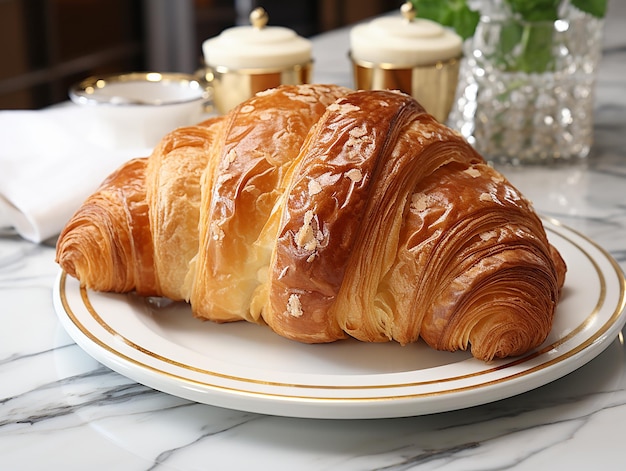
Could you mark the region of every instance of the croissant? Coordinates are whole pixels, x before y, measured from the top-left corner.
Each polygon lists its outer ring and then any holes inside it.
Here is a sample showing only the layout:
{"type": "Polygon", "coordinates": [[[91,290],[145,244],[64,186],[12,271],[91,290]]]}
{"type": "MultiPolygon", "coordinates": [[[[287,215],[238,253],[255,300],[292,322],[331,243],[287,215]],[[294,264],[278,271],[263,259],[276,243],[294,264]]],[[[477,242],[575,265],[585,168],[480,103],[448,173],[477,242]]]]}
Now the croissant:
{"type": "Polygon", "coordinates": [[[194,316],[218,322],[247,321],[266,325],[283,337],[306,343],[325,343],[350,337],[369,342],[396,341],[404,345],[421,339],[437,350],[471,349],[472,356],[483,360],[520,355],[541,344],[549,333],[567,269],[559,253],[548,241],[542,223],[529,202],[498,172],[489,166],[459,134],[436,121],[412,97],[393,91],[355,91],[332,85],[281,86],[258,94],[225,115],[166,134],[149,157],[133,159],[115,171],[72,217],[58,239],[56,259],[62,268],[88,289],[164,297],[189,302],[194,316]]]}

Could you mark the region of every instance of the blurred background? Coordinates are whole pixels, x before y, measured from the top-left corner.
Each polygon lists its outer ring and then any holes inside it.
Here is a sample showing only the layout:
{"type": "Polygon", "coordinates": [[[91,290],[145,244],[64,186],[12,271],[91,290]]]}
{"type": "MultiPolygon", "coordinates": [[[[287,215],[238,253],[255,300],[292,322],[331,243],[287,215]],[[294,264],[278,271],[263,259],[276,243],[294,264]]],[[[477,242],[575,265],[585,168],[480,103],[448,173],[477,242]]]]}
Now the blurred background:
{"type": "Polygon", "coordinates": [[[307,37],[357,22],[378,14],[399,8],[401,0],[192,0],[0,0],[0,109],[36,109],[67,100],[67,87],[89,75],[149,70],[165,72],[194,72],[202,63],[201,45],[203,41],[220,33],[223,29],[240,24],[248,24],[248,15],[256,6],[263,6],[270,15],[270,25],[286,26],[307,37]]]}

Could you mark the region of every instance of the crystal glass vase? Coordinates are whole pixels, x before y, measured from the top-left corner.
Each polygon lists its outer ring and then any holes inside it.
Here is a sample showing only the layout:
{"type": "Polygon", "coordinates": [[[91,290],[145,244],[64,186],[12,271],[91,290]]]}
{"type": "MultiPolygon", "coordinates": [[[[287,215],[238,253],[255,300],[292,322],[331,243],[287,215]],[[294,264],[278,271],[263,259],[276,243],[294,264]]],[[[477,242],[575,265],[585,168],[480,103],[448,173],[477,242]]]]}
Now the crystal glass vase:
{"type": "Polygon", "coordinates": [[[527,23],[510,17],[483,15],[473,37],[466,42],[455,103],[450,115],[449,124],[456,129],[490,162],[508,164],[543,164],[584,159],[588,156],[593,140],[593,110],[596,69],[601,56],[603,20],[582,12],[571,6],[554,22],[527,23]]]}

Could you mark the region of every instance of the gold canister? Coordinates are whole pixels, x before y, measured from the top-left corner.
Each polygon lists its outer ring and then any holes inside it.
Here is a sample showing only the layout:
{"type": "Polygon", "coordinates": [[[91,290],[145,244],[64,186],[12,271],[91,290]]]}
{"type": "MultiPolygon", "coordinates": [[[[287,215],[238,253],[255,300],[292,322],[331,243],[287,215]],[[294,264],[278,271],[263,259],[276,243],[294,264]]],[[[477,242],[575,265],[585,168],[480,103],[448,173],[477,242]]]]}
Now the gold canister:
{"type": "Polygon", "coordinates": [[[459,57],[443,61],[439,61],[434,64],[410,67],[404,67],[394,64],[360,61],[352,57],[354,82],[359,89],[399,90],[411,95],[432,115],[441,122],[445,122],[453,105],[458,81],[460,61],[459,57]]]}
{"type": "Polygon", "coordinates": [[[211,86],[212,94],[212,101],[215,108],[221,114],[225,113],[250,97],[261,91],[274,88],[280,85],[293,85],[310,83],[312,71],[312,61],[301,64],[296,64],[291,66],[273,69],[262,68],[254,69],[231,69],[219,66],[209,67],[205,70],[205,78],[211,86]]]}
{"type": "Polygon", "coordinates": [[[382,17],[365,24],[358,25],[352,29],[350,34],[351,50],[350,55],[355,86],[359,89],[384,89],[399,90],[411,95],[431,114],[441,122],[445,122],[453,104],[459,75],[459,70],[462,47],[462,39],[456,34],[429,20],[417,19],[411,3],[407,2],[402,8],[402,17],[382,17]]]}
{"type": "Polygon", "coordinates": [[[312,71],[311,43],[291,30],[283,27],[267,27],[268,15],[262,8],[256,8],[250,15],[251,26],[240,26],[227,29],[218,36],[203,42],[203,52],[205,61],[204,76],[211,90],[213,106],[218,113],[223,114],[260,91],[287,84],[293,85],[310,83],[312,71]]]}

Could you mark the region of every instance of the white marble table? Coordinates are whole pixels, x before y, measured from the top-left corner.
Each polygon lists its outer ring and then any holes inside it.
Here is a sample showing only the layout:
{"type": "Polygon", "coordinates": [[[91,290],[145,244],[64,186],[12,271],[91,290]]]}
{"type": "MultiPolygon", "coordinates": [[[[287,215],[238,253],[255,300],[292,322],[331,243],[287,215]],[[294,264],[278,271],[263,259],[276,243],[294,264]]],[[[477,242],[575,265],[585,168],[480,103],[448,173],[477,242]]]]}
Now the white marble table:
{"type": "MultiPolygon", "coordinates": [[[[410,418],[366,420],[327,420],[284,418],[236,411],[198,404],[149,389],[104,367],[83,352],[60,327],[52,303],[52,287],[58,271],[51,244],[33,245],[7,233],[0,237],[0,455],[0,470],[203,470],[207,469],[342,470],[376,470],[441,469],[449,470],[542,469],[623,469],[626,414],[626,358],[623,344],[615,338],[597,358],[567,376],[519,396],[468,409],[410,418]]],[[[626,33],[626,3],[613,0],[606,26],[606,45],[599,75],[596,114],[596,141],[587,166],[509,171],[507,175],[533,200],[539,212],[556,218],[602,245],[626,270],[626,33]]],[[[315,42],[317,80],[351,85],[347,62],[347,34],[345,30],[320,36],[315,42]]]]}

